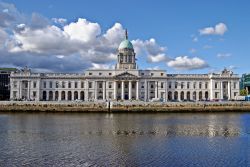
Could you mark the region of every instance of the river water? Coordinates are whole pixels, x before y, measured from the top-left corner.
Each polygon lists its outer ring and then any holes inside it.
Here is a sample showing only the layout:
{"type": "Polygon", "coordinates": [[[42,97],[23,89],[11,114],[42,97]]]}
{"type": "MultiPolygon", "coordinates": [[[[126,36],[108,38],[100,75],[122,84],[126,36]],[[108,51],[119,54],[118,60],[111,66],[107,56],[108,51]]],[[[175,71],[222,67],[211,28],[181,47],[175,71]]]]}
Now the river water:
{"type": "Polygon", "coordinates": [[[250,166],[250,114],[244,113],[209,113],[205,114],[197,113],[178,114],[174,113],[168,114],[161,113],[155,114],[52,114],[30,114],[26,113],[18,114],[1,114],[0,116],[0,166],[59,166],[143,166],[205,166],[209,167],[214,166],[250,166]]]}

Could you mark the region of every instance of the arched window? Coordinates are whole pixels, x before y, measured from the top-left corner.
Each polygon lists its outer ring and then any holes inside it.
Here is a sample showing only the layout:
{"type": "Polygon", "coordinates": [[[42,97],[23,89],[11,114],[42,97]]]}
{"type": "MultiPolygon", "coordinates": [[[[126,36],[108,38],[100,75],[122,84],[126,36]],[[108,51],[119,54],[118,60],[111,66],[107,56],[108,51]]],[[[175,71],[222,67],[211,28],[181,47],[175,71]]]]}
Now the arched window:
{"type": "Polygon", "coordinates": [[[170,90],[168,93],[168,100],[170,100],[171,102],[172,98],[172,92],[170,90]]]}
{"type": "Polygon", "coordinates": [[[184,100],[184,92],[182,90],[181,95],[181,100],[184,100]]]}
{"type": "Polygon", "coordinates": [[[47,96],[47,92],[45,91],[43,91],[43,100],[46,101],[47,96]]]}
{"type": "Polygon", "coordinates": [[[197,100],[196,96],[196,92],[194,90],[193,95],[193,100],[197,100]]]}
{"type": "Polygon", "coordinates": [[[51,91],[49,91],[49,101],[52,101],[53,99],[53,92],[51,91]]]}
{"type": "Polygon", "coordinates": [[[70,91],[68,91],[68,100],[72,100],[72,92],[70,91]]]}
{"type": "Polygon", "coordinates": [[[78,98],[78,92],[76,90],[74,93],[74,100],[77,100],[78,98]]]}
{"type": "Polygon", "coordinates": [[[174,100],[178,100],[178,92],[176,90],[174,93],[174,100]]]}
{"type": "Polygon", "coordinates": [[[190,92],[188,90],[187,95],[187,99],[189,102],[190,98],[190,92]]]}
{"type": "Polygon", "coordinates": [[[66,95],[65,97],[65,91],[62,91],[61,94],[61,100],[65,100],[66,95]]]}

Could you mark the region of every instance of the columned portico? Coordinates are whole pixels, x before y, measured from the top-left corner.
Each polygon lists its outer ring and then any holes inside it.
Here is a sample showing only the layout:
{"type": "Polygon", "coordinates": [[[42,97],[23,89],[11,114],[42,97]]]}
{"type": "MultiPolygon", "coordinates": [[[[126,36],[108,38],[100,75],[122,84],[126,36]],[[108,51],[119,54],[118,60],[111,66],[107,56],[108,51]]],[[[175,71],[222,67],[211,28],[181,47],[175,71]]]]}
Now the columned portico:
{"type": "Polygon", "coordinates": [[[129,92],[128,90],[129,95],[129,99],[132,99],[132,81],[130,79],[129,84],[129,92]]]}
{"type": "Polygon", "coordinates": [[[139,100],[139,83],[137,79],[136,84],[136,100],[139,100]]]}
{"type": "Polygon", "coordinates": [[[124,100],[124,81],[121,81],[121,99],[124,100]]]}

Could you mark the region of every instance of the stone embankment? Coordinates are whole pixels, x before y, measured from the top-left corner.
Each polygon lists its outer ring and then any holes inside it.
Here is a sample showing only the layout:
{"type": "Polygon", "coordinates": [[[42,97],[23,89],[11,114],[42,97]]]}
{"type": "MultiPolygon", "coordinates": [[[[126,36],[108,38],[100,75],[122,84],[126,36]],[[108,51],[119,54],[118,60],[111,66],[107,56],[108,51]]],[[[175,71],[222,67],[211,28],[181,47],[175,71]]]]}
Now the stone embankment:
{"type": "Polygon", "coordinates": [[[129,102],[131,101],[119,102],[105,102],[101,101],[97,102],[63,102],[65,101],[59,102],[47,102],[43,101],[39,102],[29,101],[0,101],[0,112],[92,112],[143,112],[188,112],[250,112],[250,102],[165,102],[145,102],[137,101],[129,102]]]}

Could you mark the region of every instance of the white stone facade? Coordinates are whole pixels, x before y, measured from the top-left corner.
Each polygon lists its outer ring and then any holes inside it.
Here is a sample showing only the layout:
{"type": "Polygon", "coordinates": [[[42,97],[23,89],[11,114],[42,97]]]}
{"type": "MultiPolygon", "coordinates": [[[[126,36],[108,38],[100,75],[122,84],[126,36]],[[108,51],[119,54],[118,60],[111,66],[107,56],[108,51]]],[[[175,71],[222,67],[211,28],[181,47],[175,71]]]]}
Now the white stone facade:
{"type": "Polygon", "coordinates": [[[103,100],[136,100],[149,101],[153,99],[160,99],[164,101],[203,100],[225,99],[228,100],[234,99],[239,93],[239,76],[234,74],[230,71],[224,70],[219,74],[168,74],[163,70],[139,70],[135,61],[135,55],[132,44],[127,39],[127,34],[126,38],[119,47],[118,58],[117,64],[115,69],[87,70],[83,73],[76,74],[64,73],[34,73],[29,69],[26,68],[15,72],[12,72],[10,77],[11,95],[10,94],[11,99],[23,99],[41,101],[53,101],[76,100],[90,101],[103,100]]]}

